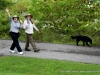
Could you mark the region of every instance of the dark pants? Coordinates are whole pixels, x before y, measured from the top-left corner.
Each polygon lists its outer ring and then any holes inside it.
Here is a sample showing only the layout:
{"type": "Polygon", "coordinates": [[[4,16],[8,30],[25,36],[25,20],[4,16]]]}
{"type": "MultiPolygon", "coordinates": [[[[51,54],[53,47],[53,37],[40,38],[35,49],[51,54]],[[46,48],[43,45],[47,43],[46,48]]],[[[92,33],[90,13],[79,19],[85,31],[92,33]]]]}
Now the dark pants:
{"type": "Polygon", "coordinates": [[[32,37],[32,34],[27,34],[26,32],[27,41],[26,42],[25,49],[28,49],[29,45],[29,43],[30,43],[34,50],[35,52],[37,49],[32,37]]]}
{"type": "Polygon", "coordinates": [[[11,37],[13,41],[12,45],[11,45],[10,49],[13,50],[15,49],[15,46],[17,48],[18,52],[22,52],[22,50],[19,44],[18,39],[20,35],[20,33],[18,33],[10,32],[11,37]]]}

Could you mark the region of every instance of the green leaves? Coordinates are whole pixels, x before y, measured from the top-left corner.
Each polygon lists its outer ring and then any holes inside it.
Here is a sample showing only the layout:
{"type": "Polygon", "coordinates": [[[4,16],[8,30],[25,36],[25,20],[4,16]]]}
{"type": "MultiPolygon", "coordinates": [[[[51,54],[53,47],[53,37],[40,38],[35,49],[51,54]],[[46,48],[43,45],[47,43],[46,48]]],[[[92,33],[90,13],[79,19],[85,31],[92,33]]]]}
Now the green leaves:
{"type": "Polygon", "coordinates": [[[0,0],[0,10],[3,10],[4,9],[11,4],[13,4],[8,1],[4,0],[0,0]]]}
{"type": "MultiPolygon", "coordinates": [[[[17,3],[13,3],[13,5],[8,8],[12,9],[10,10],[11,14],[12,15],[16,14],[20,16],[21,19],[25,19],[24,18],[23,16],[28,12],[30,13],[35,17],[33,18],[36,23],[36,25],[39,29],[41,32],[41,34],[39,36],[37,33],[33,35],[36,40],[48,41],[52,42],[53,41],[57,41],[58,43],[59,38],[63,40],[68,36],[66,35],[74,35],[79,33],[82,34],[92,36],[95,34],[96,35],[100,30],[100,19],[99,21],[100,15],[100,1],[98,0],[18,0],[17,3]],[[64,35],[63,37],[61,36],[64,35]],[[40,36],[42,37],[37,37],[40,36]],[[51,38],[53,39],[50,39],[51,38]]],[[[0,30],[1,31],[6,33],[9,28],[9,24],[8,19],[6,14],[5,16],[3,11],[2,13],[0,10],[0,14],[2,14],[2,16],[0,16],[1,21],[0,24],[1,27],[0,30]]],[[[10,4],[9,3],[12,4],[11,0],[0,0],[0,8],[4,9],[6,7],[10,4]],[[4,5],[7,4],[8,3],[8,5],[4,5]]]]}
{"type": "MultiPolygon", "coordinates": [[[[54,34],[57,34],[60,39],[64,39],[64,36],[63,38],[59,35],[61,34],[62,35],[74,35],[79,33],[82,34],[87,35],[87,34],[91,36],[98,31],[100,31],[99,26],[100,28],[98,21],[96,24],[98,25],[95,25],[94,20],[94,19],[98,19],[100,16],[99,12],[100,12],[99,6],[98,4],[99,0],[92,0],[94,1],[88,0],[32,0],[32,7],[28,10],[34,15],[34,19],[38,20],[37,26],[38,26],[41,31],[42,28],[42,34],[43,32],[42,36],[44,34],[48,35],[52,34],[52,36],[54,39],[54,40],[56,39],[56,35],[54,34]],[[92,28],[94,31],[91,32],[92,28]],[[86,26],[87,25],[89,26],[86,26]],[[43,28],[44,27],[46,28],[43,28]],[[54,32],[51,32],[52,31],[54,32]],[[49,33],[50,32],[52,33],[49,33]]],[[[41,37],[47,39],[51,37],[45,36],[47,37],[41,37]]]]}

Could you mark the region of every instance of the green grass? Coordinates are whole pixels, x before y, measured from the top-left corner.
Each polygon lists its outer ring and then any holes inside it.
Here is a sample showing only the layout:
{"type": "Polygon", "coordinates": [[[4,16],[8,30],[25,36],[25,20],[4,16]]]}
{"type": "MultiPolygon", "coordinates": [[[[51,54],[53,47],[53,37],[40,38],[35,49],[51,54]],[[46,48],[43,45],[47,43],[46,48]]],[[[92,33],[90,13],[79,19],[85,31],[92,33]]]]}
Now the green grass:
{"type": "Polygon", "coordinates": [[[0,75],[100,75],[100,65],[93,64],[89,64],[74,62],[67,61],[53,60],[48,59],[36,58],[26,57],[20,56],[22,57],[16,56],[2,56],[4,57],[0,57],[0,75]]]}

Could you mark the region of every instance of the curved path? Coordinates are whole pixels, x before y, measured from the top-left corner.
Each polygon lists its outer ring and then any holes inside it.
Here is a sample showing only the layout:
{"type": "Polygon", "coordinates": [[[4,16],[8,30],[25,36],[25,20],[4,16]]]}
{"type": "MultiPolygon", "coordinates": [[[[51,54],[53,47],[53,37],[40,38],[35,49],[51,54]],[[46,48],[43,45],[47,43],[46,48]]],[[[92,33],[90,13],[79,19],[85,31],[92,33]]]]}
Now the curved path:
{"type": "Polygon", "coordinates": [[[12,40],[0,40],[0,56],[6,55],[10,55],[23,56],[35,57],[42,58],[53,59],[62,60],[73,61],[80,62],[89,63],[100,64],[100,47],[88,47],[84,46],[86,47],[81,46],[71,45],[60,44],[44,43],[36,43],[36,45],[40,50],[40,52],[36,53],[33,51],[31,45],[30,47],[31,51],[24,51],[24,49],[25,43],[21,42],[20,43],[21,46],[23,50],[24,54],[25,55],[20,55],[18,54],[16,49],[15,48],[16,52],[14,54],[10,53],[9,50],[10,46],[12,42],[12,40]]]}

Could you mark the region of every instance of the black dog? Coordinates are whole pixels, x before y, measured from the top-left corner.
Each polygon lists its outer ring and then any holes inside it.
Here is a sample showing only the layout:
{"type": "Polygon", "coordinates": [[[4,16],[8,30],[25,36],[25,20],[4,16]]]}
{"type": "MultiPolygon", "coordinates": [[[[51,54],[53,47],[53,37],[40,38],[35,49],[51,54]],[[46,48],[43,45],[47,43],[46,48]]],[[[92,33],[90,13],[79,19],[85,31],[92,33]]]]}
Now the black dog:
{"type": "Polygon", "coordinates": [[[77,35],[79,36],[71,36],[72,39],[76,39],[76,45],[78,46],[80,45],[78,45],[79,41],[83,41],[83,46],[85,46],[85,43],[89,46],[88,42],[90,42],[91,45],[92,43],[91,37],[90,39],[88,36],[77,35]]]}

